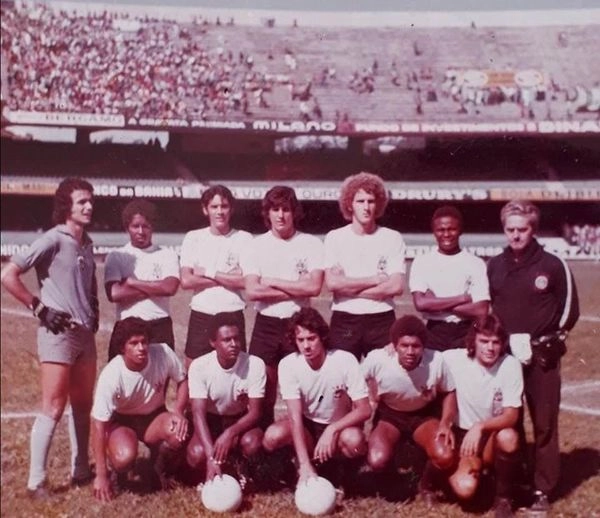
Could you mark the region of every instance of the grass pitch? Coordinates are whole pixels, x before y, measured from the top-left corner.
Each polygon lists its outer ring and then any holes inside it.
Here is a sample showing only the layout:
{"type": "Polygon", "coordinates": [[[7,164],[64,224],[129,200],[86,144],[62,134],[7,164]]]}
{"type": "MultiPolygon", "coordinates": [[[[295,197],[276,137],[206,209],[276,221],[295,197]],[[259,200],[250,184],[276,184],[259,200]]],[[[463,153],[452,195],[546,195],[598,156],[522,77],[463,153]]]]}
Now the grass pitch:
{"type": "MultiPolygon", "coordinates": [[[[126,514],[130,517],[214,516],[203,509],[196,489],[181,486],[171,491],[151,494],[124,493],[108,504],[100,504],[93,497],[90,487],[69,489],[69,449],[66,418],[59,424],[49,457],[49,478],[56,495],[49,503],[32,502],[27,498],[25,488],[29,461],[28,444],[33,415],[39,408],[39,375],[35,339],[36,323],[26,310],[1,289],[1,350],[1,508],[3,516],[12,517],[108,517],[126,514]]],[[[552,516],[579,517],[600,516],[600,415],[600,361],[597,347],[600,342],[600,264],[590,262],[575,262],[570,265],[574,273],[579,291],[582,318],[571,334],[568,344],[569,351],[562,361],[563,382],[566,386],[587,383],[587,388],[572,389],[564,396],[564,402],[588,410],[588,414],[562,410],[560,418],[562,469],[562,478],[552,510],[552,516]]],[[[454,517],[470,515],[457,504],[440,504],[429,512],[421,503],[413,501],[391,501],[378,497],[349,498],[343,499],[333,516],[363,518],[388,517],[454,517]]],[[[302,516],[295,510],[292,491],[246,495],[239,516],[272,518],[302,516]]],[[[177,343],[177,351],[182,357],[189,310],[190,292],[180,292],[173,298],[172,307],[177,343]]],[[[114,319],[114,310],[101,292],[101,328],[97,337],[99,370],[105,365],[111,324],[114,319]]],[[[409,295],[404,294],[398,301],[397,315],[414,311],[409,295]]],[[[329,317],[329,297],[325,294],[315,300],[316,307],[329,317]]],[[[250,308],[247,312],[247,329],[252,329],[255,313],[250,308]]],[[[479,516],[493,516],[486,508],[472,511],[479,516]]],[[[31,273],[24,278],[33,289],[36,281],[31,273]]],[[[102,281],[103,273],[100,265],[98,280],[102,281]]]]}

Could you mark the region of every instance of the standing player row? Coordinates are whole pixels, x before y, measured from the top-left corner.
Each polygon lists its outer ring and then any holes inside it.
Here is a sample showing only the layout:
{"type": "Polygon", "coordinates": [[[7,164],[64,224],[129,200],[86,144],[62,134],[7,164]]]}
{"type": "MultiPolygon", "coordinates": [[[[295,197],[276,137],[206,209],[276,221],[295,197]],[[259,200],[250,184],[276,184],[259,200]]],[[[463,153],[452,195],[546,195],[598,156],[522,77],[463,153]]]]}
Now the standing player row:
{"type": "MultiPolygon", "coordinates": [[[[303,210],[290,187],[274,186],[263,199],[262,212],[268,232],[255,238],[229,227],[234,200],[229,190],[221,185],[209,188],[202,197],[202,210],[209,219],[209,227],[187,233],[182,248],[180,272],[176,255],[152,244],[152,231],[156,216],[152,204],[137,200],[124,209],[123,220],[132,242],[107,258],[105,285],[109,299],[117,303],[117,321],[111,343],[125,316],[138,316],[151,324],[150,340],[174,345],[168,300],[180,286],[195,290],[185,351],[188,363],[211,349],[206,332],[216,314],[234,316],[244,339],[242,288],[249,300],[255,301],[258,312],[249,350],[264,360],[267,378],[266,393],[267,409],[275,402],[278,362],[294,348],[283,339],[290,317],[321,291],[323,281],[333,294],[331,337],[336,347],[360,357],[388,343],[387,331],[394,320],[394,296],[402,292],[404,281],[404,244],[400,233],[376,224],[387,204],[387,194],[381,178],[366,172],[346,178],[341,189],[340,208],[349,225],[329,232],[323,245],[317,238],[296,230],[303,210]]],[[[95,277],[90,241],[84,229],[90,223],[93,205],[91,184],[70,178],[60,184],[55,200],[55,227],[34,243],[28,254],[13,257],[2,273],[3,284],[41,320],[39,349],[42,366],[43,415],[37,419],[32,432],[32,462],[28,487],[35,494],[43,491],[47,453],[54,428],[70,395],[73,404],[74,482],[89,478],[87,458],[80,447],[87,443],[92,389],[88,373],[95,369],[93,334],[98,325],[95,277]],[[40,301],[21,283],[20,274],[35,265],[41,286],[40,301]],[[79,375],[87,382],[74,384],[79,375]]],[[[505,253],[489,263],[493,307],[522,345],[550,343],[554,346],[534,349],[534,361],[525,374],[547,386],[557,387],[561,340],[558,333],[571,328],[577,319],[577,299],[572,278],[564,263],[543,251],[533,237],[540,214],[529,202],[511,202],[502,210],[502,222],[510,244],[505,253]],[[536,318],[523,318],[534,309],[536,318]]],[[[468,328],[468,320],[487,314],[490,305],[484,263],[459,249],[462,220],[455,208],[443,207],[435,213],[431,224],[439,249],[415,260],[410,285],[415,305],[428,318],[426,346],[440,349],[460,344],[468,328]]],[[[556,462],[558,448],[555,422],[559,401],[554,395],[550,404],[541,403],[549,412],[538,413],[540,430],[553,429],[548,439],[539,436],[539,451],[545,452],[540,464],[553,473],[536,477],[536,485],[551,489],[556,484],[556,462]]],[[[528,398],[529,407],[549,397],[535,390],[533,380],[528,398]]],[[[265,425],[273,418],[265,415],[265,425]]]]}

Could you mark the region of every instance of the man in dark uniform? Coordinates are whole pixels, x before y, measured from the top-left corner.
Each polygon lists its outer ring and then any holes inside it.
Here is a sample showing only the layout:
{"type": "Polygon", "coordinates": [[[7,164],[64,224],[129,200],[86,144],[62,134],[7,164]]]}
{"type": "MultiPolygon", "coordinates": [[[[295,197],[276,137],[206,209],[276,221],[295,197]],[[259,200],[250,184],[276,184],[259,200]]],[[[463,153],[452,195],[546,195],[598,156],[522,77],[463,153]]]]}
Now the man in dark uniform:
{"type": "Polygon", "coordinates": [[[531,359],[524,367],[525,394],[534,429],[534,465],[533,482],[535,491],[532,509],[536,511],[548,511],[549,505],[548,500],[559,479],[560,469],[558,430],[558,417],[560,401],[560,357],[566,352],[565,341],[566,333],[574,326],[579,316],[578,297],[572,274],[563,260],[545,251],[533,236],[539,225],[539,209],[530,202],[517,200],[508,203],[501,209],[501,221],[509,246],[499,255],[491,259],[488,265],[488,272],[493,312],[499,316],[511,337],[511,348],[514,336],[525,337],[526,345],[531,345],[531,359]]]}

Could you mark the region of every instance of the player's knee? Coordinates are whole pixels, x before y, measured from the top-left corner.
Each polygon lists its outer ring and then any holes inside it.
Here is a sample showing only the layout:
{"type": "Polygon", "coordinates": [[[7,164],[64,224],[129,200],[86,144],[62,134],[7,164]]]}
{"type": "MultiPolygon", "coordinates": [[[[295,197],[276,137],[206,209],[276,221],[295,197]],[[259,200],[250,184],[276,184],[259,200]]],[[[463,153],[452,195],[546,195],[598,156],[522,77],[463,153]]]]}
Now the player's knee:
{"type": "Polygon", "coordinates": [[[449,478],[449,483],[453,491],[458,498],[463,500],[467,500],[472,498],[476,491],[479,477],[474,473],[469,473],[461,471],[458,471],[449,478]]]}
{"type": "Polygon", "coordinates": [[[206,461],[206,453],[204,447],[198,443],[190,442],[186,449],[186,461],[188,465],[194,468],[197,468],[203,465],[206,461]]]}
{"type": "Polygon", "coordinates": [[[367,446],[363,432],[359,429],[355,427],[343,429],[340,434],[339,441],[340,449],[345,456],[351,458],[357,457],[366,454],[367,446]]]}
{"type": "Polygon", "coordinates": [[[251,457],[257,454],[261,450],[262,446],[262,438],[260,433],[250,433],[245,434],[241,437],[239,445],[243,455],[246,457],[251,457]]]}
{"type": "Polygon", "coordinates": [[[128,471],[134,464],[137,457],[137,445],[135,446],[126,443],[122,443],[112,447],[109,453],[111,465],[118,472],[128,471]]]}
{"type": "Polygon", "coordinates": [[[496,436],[496,447],[501,451],[508,453],[512,453],[518,450],[519,442],[517,431],[511,428],[506,428],[499,431],[496,436]]]}
{"type": "Polygon", "coordinates": [[[455,452],[449,445],[444,445],[443,447],[439,447],[434,451],[430,457],[431,461],[435,467],[441,470],[447,470],[451,468],[455,465],[456,461],[456,457],[455,452]]]}
{"type": "Polygon", "coordinates": [[[385,469],[391,461],[392,453],[390,449],[381,447],[378,445],[369,447],[367,456],[367,462],[370,467],[375,471],[380,471],[385,469]]]}
{"type": "Polygon", "coordinates": [[[277,423],[275,423],[268,427],[264,434],[262,442],[263,448],[267,451],[273,451],[285,445],[287,437],[285,431],[281,425],[277,423]]]}
{"type": "Polygon", "coordinates": [[[53,398],[43,402],[43,413],[47,416],[56,421],[59,421],[63,415],[66,404],[66,400],[62,398],[53,398]]]}

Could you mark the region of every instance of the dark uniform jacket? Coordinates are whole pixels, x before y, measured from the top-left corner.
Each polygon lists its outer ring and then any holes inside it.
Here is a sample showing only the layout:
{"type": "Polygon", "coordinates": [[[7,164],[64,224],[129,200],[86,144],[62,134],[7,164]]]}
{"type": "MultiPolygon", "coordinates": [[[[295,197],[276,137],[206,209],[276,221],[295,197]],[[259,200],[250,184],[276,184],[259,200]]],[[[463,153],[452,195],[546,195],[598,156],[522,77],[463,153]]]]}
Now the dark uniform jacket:
{"type": "Polygon", "coordinates": [[[490,283],[490,292],[493,312],[500,317],[508,333],[529,333],[532,339],[561,330],[570,330],[575,324],[579,316],[579,306],[576,288],[572,274],[564,260],[546,251],[537,241],[533,240],[517,263],[513,250],[508,247],[499,255],[491,259],[488,264],[488,275],[490,283]]]}

